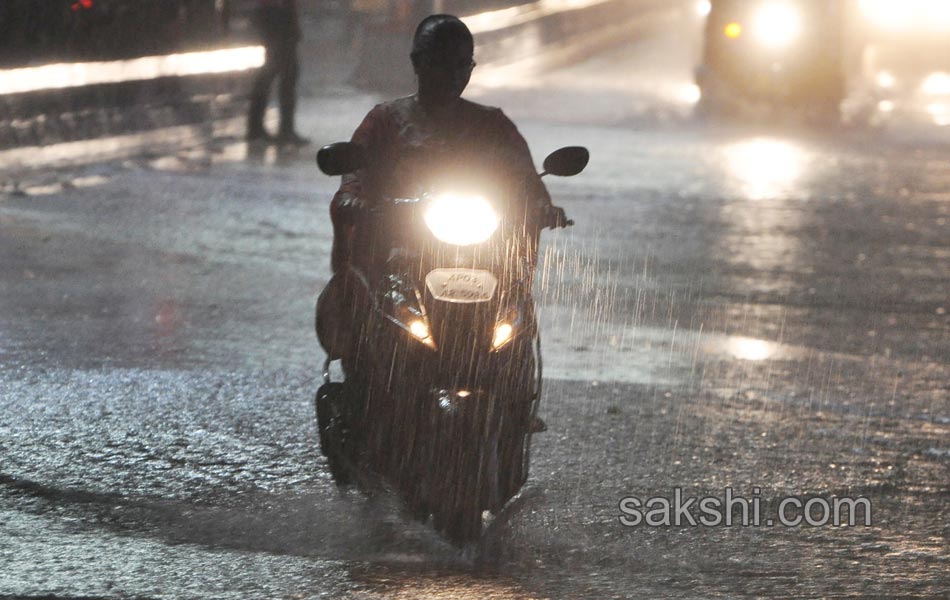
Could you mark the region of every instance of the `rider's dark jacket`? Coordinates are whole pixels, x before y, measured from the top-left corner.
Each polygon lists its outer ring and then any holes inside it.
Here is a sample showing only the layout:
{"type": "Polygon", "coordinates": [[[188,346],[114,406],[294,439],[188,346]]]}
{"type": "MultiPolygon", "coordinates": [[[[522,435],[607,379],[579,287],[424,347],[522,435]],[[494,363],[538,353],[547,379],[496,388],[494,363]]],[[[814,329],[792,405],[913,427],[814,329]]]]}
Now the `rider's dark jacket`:
{"type": "Polygon", "coordinates": [[[367,154],[367,167],[345,177],[331,205],[335,236],[333,267],[336,272],[348,259],[359,265],[372,258],[368,253],[378,251],[359,226],[359,214],[388,198],[409,198],[417,196],[422,189],[461,191],[467,186],[497,195],[509,203],[509,214],[523,214],[526,222],[537,221],[551,204],[550,196],[537,173],[527,144],[513,123],[498,109],[459,99],[457,106],[438,119],[427,113],[414,95],[378,105],[370,111],[354,134],[351,141],[362,146],[367,154]]]}

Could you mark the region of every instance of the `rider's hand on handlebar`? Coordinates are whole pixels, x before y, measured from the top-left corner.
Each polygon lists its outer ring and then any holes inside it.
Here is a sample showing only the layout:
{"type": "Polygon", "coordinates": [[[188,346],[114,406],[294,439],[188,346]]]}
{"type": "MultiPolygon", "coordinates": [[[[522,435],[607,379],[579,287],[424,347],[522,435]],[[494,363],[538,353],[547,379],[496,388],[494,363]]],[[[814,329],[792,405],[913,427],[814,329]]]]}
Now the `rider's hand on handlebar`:
{"type": "Polygon", "coordinates": [[[562,228],[570,226],[574,224],[573,220],[568,219],[563,208],[551,205],[544,208],[543,221],[545,227],[553,228],[562,228]]]}

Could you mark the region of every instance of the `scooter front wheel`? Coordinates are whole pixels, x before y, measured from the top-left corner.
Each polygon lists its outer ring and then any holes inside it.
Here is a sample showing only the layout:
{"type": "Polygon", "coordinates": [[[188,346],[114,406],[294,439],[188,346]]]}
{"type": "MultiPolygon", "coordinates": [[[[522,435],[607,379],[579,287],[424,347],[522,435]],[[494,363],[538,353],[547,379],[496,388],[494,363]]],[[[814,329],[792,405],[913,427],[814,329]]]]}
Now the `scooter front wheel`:
{"type": "Polygon", "coordinates": [[[482,512],[473,501],[470,506],[458,507],[453,507],[447,510],[439,510],[433,515],[435,528],[446,540],[462,549],[469,544],[478,542],[481,538],[482,532],[482,512]]]}

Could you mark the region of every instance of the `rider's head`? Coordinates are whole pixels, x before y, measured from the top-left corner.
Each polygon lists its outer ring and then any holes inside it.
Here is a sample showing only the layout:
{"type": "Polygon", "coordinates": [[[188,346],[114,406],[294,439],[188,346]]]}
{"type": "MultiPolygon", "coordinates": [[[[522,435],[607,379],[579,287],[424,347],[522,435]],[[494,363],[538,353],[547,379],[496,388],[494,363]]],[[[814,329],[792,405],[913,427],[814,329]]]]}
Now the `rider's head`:
{"type": "Polygon", "coordinates": [[[469,82],[474,64],[473,58],[474,44],[472,34],[464,23],[455,16],[439,14],[427,17],[419,24],[414,37],[411,57],[414,69],[418,77],[419,91],[420,96],[427,101],[438,104],[451,102],[459,98],[469,82]]]}

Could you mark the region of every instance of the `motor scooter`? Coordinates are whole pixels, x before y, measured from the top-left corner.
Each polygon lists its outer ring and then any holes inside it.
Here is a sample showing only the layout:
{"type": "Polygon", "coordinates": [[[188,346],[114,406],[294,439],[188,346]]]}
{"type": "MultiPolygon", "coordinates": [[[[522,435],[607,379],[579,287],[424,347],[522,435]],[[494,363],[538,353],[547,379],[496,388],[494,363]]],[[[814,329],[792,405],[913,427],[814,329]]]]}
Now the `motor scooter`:
{"type": "MultiPolygon", "coordinates": [[[[378,231],[380,266],[370,269],[348,268],[334,277],[318,299],[316,319],[317,334],[328,355],[316,404],[321,448],[337,485],[354,484],[368,492],[370,479],[381,480],[402,498],[410,515],[431,522],[446,539],[461,547],[481,538],[484,512],[499,513],[528,479],[531,441],[541,393],[542,365],[539,334],[532,291],[538,241],[543,227],[556,225],[527,219],[503,199],[470,188],[454,189],[442,185],[424,189],[415,197],[382,199],[359,226],[378,231]],[[342,363],[345,381],[330,381],[330,363],[338,358],[342,363]]],[[[322,148],[317,159],[323,173],[333,176],[355,172],[366,163],[361,147],[345,141],[322,148]]],[[[585,169],[590,155],[584,147],[564,147],[547,157],[542,175],[573,176],[585,169]]]]}

